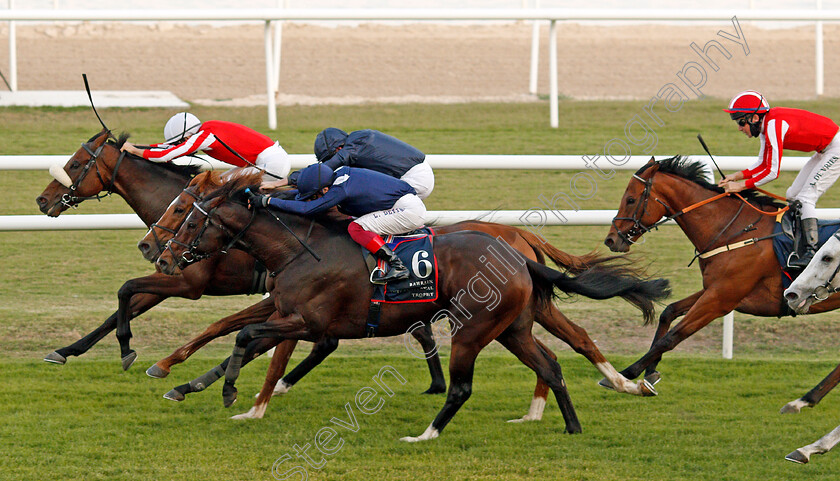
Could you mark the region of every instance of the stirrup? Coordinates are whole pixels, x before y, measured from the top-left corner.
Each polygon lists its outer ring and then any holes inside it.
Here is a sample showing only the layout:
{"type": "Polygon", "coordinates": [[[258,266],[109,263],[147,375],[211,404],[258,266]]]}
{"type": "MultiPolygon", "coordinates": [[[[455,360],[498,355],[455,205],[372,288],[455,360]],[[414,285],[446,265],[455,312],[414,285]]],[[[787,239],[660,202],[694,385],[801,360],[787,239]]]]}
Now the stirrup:
{"type": "Polygon", "coordinates": [[[381,278],[386,274],[385,270],[377,265],[371,272],[369,281],[373,284],[380,285],[385,285],[386,283],[385,281],[381,281],[381,278]],[[380,274],[377,279],[375,276],[378,272],[380,274]]]}

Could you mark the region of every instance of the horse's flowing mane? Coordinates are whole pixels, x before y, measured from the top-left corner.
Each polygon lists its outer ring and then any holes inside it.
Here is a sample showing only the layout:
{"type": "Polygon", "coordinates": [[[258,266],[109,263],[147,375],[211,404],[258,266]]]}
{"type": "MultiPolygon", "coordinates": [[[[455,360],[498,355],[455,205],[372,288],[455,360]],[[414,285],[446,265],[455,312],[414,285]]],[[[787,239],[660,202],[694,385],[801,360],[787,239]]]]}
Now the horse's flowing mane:
{"type": "MultiPolygon", "coordinates": [[[[673,157],[661,160],[656,162],[659,166],[658,171],[664,173],[668,173],[691,181],[706,189],[719,193],[723,193],[724,189],[708,182],[706,175],[706,167],[704,163],[700,161],[678,155],[673,157]]],[[[766,206],[776,208],[783,208],[785,205],[775,199],[752,190],[745,190],[740,193],[745,199],[759,206],[766,206]]],[[[652,166],[657,164],[649,163],[639,169],[635,175],[639,175],[652,166]]]]}

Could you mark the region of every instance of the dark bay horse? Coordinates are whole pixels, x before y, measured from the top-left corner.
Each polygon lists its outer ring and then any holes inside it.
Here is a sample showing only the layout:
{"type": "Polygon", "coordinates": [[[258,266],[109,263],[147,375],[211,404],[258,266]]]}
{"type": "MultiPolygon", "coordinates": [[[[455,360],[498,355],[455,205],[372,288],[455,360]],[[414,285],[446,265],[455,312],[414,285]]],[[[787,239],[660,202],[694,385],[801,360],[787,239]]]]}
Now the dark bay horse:
{"type": "MultiPolygon", "coordinates": [[[[678,157],[657,161],[652,160],[634,174],[627,187],[605,243],[613,252],[627,252],[632,244],[664,219],[673,218],[700,254],[699,264],[703,281],[703,289],[666,307],[660,315],[659,322],[651,347],[647,353],[621,373],[630,379],[636,378],[646,369],[647,376],[659,377],[655,369],[663,354],[715,319],[733,311],[759,316],[778,317],[790,315],[784,300],[780,269],[769,237],[773,232],[776,213],[781,206],[771,198],[761,195],[736,196],[723,194],[723,190],[705,180],[702,164],[678,157]],[[702,254],[709,253],[726,246],[733,249],[703,258],[702,254]],[[674,328],[669,329],[673,320],[685,316],[674,328]],[[742,241],[747,241],[743,247],[738,247],[742,241]]],[[[840,372],[839,368],[801,398],[781,408],[783,413],[799,411],[799,405],[816,405],[836,383],[840,372]]],[[[815,313],[830,311],[840,306],[840,295],[834,295],[821,304],[813,305],[808,312],[815,313]]]]}
{"type": "MultiPolygon", "coordinates": [[[[171,201],[182,193],[184,188],[199,172],[199,166],[180,166],[168,163],[156,163],[119,151],[128,137],[127,133],[115,140],[108,130],[103,130],[88,141],[54,174],[64,178],[52,181],[36,200],[41,212],[54,217],[85,200],[115,194],[123,198],[148,227],[163,215],[171,201]]],[[[265,293],[265,285],[255,281],[260,278],[255,258],[240,250],[232,249],[228,255],[193,264],[176,277],[156,273],[127,281],[118,291],[119,307],[102,325],[73,344],[50,353],[44,360],[64,365],[68,356],[81,355],[116,328],[119,317],[128,320],[138,316],[170,297],[197,299],[204,295],[222,296],[261,293],[265,293]]],[[[244,325],[253,318],[264,320],[273,312],[272,301],[265,300],[223,319],[226,323],[244,325]]],[[[432,380],[428,393],[444,393],[446,385],[439,359],[433,355],[428,360],[432,380]]],[[[430,331],[418,330],[414,334],[425,350],[435,346],[430,331]]],[[[136,359],[136,352],[122,352],[124,369],[128,369],[136,359]]],[[[254,349],[268,350],[266,342],[255,344],[254,349]]]]}
{"type": "MultiPolygon", "coordinates": [[[[438,271],[439,295],[435,301],[415,304],[387,304],[382,307],[378,336],[401,336],[416,322],[429,323],[446,317],[453,331],[450,364],[450,385],[444,407],[421,436],[402,438],[409,442],[435,439],[470,395],[475,357],[491,340],[498,340],[552,388],[563,415],[567,433],[578,433],[581,429],[558,364],[534,342],[531,329],[535,313],[551,302],[555,287],[567,292],[602,299],[633,292],[652,301],[667,295],[667,280],[644,280],[627,274],[627,269],[599,265],[573,277],[525,258],[489,235],[467,231],[435,236],[438,271]],[[505,248],[505,259],[489,260],[488,253],[505,248]]],[[[236,398],[235,384],[247,345],[255,338],[270,337],[316,341],[326,336],[337,338],[364,338],[368,305],[373,289],[367,280],[367,270],[355,244],[346,233],[347,220],[338,220],[325,216],[309,219],[294,215],[249,210],[240,198],[243,187],[254,184],[242,177],[207,195],[190,213],[167,250],[156,261],[164,273],[172,273],[191,260],[216,253],[235,240],[277,274],[272,291],[276,310],[265,323],[250,325],[241,331],[225,373],[224,401],[229,406],[236,398]],[[307,233],[311,247],[323,257],[320,263],[295,240],[307,233]]],[[[121,344],[128,344],[131,334],[127,325],[119,325],[116,333],[121,344]]]]}
{"type": "MultiPolygon", "coordinates": [[[[623,263],[620,258],[602,256],[592,253],[578,257],[563,252],[529,232],[503,225],[476,221],[469,221],[436,228],[438,234],[470,230],[480,231],[500,238],[531,260],[544,263],[546,255],[571,274],[579,273],[595,265],[606,263],[623,263]]],[[[148,260],[155,260],[166,247],[169,240],[192,209],[195,201],[239,175],[255,175],[250,169],[234,169],[226,173],[206,172],[198,175],[169,206],[166,212],[137,245],[148,260]]],[[[655,390],[644,380],[634,384],[621,377],[600,352],[585,330],[574,324],[551,304],[534,319],[586,358],[621,392],[654,396],[655,390]]],[[[285,371],[285,363],[292,351],[285,349],[286,355],[278,355],[273,361],[255,405],[249,412],[233,418],[262,417],[272,394],[283,394],[338,346],[338,339],[320,340],[318,347],[291,372],[280,380],[285,371]]],[[[239,329],[240,325],[227,323],[223,320],[208,327],[203,333],[148,370],[155,377],[163,377],[158,373],[168,373],[174,364],[182,362],[190,355],[211,340],[239,329]]],[[[178,386],[166,394],[165,398],[177,401],[183,400],[186,394],[202,390],[221,377],[227,365],[228,360],[189,383],[178,386]]],[[[541,418],[549,387],[538,380],[530,410],[521,420],[537,420],[541,418]]],[[[652,318],[654,308],[652,303],[631,293],[625,298],[644,312],[645,317],[652,318]]],[[[244,359],[245,364],[265,350],[249,348],[244,359]]],[[[539,340],[535,340],[542,349],[551,353],[539,340]]],[[[264,343],[264,338],[253,343],[264,343]]],[[[295,343],[293,339],[283,343],[295,343]]]]}

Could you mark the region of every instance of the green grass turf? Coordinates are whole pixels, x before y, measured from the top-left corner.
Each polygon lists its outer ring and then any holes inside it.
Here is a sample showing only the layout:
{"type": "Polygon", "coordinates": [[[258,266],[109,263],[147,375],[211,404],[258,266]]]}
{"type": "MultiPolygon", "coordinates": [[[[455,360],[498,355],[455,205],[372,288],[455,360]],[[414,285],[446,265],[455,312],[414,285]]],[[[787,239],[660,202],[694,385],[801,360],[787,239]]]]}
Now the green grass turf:
{"type": "MultiPolygon", "coordinates": [[[[478,359],[475,394],[438,441],[409,447],[396,441],[402,435],[420,435],[442,404],[442,398],[417,396],[429,380],[422,364],[406,356],[400,340],[348,342],[283,401],[275,403],[263,422],[233,423],[220,405],[217,386],[179,406],[160,399],[161,393],[201,373],[230,352],[231,338],[213,342],[165,381],[149,380],[141,371],[217,319],[259,300],[253,296],[189,300],[169,299],[133,323],[133,344],[141,359],[129,373],[119,373],[118,348],[112,334],[85,356],[58,368],[38,361],[43,355],[78,339],[116,310],[116,291],[125,280],[153,272],[134,247],[143,231],[0,232],[3,267],[0,278],[0,368],[9,382],[0,396],[0,420],[5,426],[0,441],[0,479],[42,479],[69,476],[98,479],[269,479],[272,462],[313,437],[385,363],[396,366],[409,380],[378,414],[363,417],[360,432],[343,436],[347,445],[320,472],[310,469],[311,479],[737,479],[829,479],[835,456],[829,455],[804,469],[782,461],[782,455],[830,430],[839,419],[831,396],[814,412],[788,417],[778,416],[778,407],[806,392],[836,364],[838,315],[774,319],[736,315],[735,361],[719,360],[720,328],[716,322],[665,356],[659,399],[630,399],[594,387],[598,374],[584,360],[538,328],[536,334],[559,354],[585,431],[582,436],[561,436],[562,420],[552,400],[544,423],[516,427],[502,422],[525,412],[533,379],[527,369],[496,345],[478,359]]],[[[192,109],[202,119],[218,118],[248,124],[278,139],[290,153],[309,153],[315,134],[324,127],[375,128],[400,137],[428,153],[495,154],[598,154],[609,139],[622,136],[625,123],[642,110],[643,102],[560,102],[561,130],[547,126],[547,104],[401,105],[338,107],[281,107],[277,132],[266,130],[264,109],[192,109]]],[[[539,198],[569,191],[574,171],[440,171],[428,209],[540,209],[539,198]]],[[[12,109],[0,116],[2,154],[69,154],[100,129],[89,109],[12,109]]],[[[655,155],[703,154],[695,135],[701,132],[715,155],[751,155],[757,153],[757,142],[745,139],[720,110],[724,99],[688,102],[679,113],[664,115],[655,155]]],[[[646,350],[654,329],[640,326],[638,313],[621,301],[570,300],[560,304],[561,310],[585,328],[620,369],[646,350]]],[[[698,268],[685,268],[694,251],[677,227],[663,227],[633,254],[655,274],[671,278],[675,300],[701,288],[698,268]]],[[[0,215],[38,215],[34,199],[51,179],[46,172],[0,172],[0,191],[7,193],[0,215]]],[[[127,130],[138,143],[158,141],[169,110],[103,109],[102,116],[114,131],[127,130]]],[[[553,227],[544,232],[551,243],[575,255],[602,248],[607,227],[553,227]]],[[[580,203],[582,209],[615,209],[631,173],[619,170],[611,179],[599,179],[595,196],[580,203]]],[[[261,360],[244,371],[236,413],[246,410],[268,364],[261,360]]],[[[62,215],[131,212],[120,198],[110,198],[62,215]]],[[[840,101],[778,103],[811,109],[836,118],[840,101]]],[[[795,174],[787,173],[768,187],[782,194],[795,174]]],[[[821,208],[839,205],[836,188],[822,197],[821,208]]]]}

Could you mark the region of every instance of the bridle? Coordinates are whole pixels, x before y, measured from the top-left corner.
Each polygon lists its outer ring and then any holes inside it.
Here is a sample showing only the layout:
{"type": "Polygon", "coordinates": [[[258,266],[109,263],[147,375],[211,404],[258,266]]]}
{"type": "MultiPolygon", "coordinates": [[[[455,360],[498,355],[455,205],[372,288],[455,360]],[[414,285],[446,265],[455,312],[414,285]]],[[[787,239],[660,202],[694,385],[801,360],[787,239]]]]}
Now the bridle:
{"type": "MultiPolygon", "coordinates": [[[[840,291],[840,288],[836,288],[832,286],[833,281],[840,271],[840,262],[831,275],[823,285],[816,287],[811,295],[816,301],[824,301],[833,294],[840,291]]],[[[833,236],[838,239],[840,239],[836,232],[833,236]]]]}
{"type": "MultiPolygon", "coordinates": [[[[187,216],[191,213],[187,211],[184,217],[179,224],[179,225],[174,228],[169,228],[161,225],[156,222],[150,225],[150,232],[154,239],[158,252],[163,252],[168,241],[166,243],[161,241],[155,229],[161,230],[170,234],[174,237],[177,233],[177,231],[183,223],[187,216]]],[[[183,190],[183,192],[191,196],[195,199],[193,206],[196,202],[200,202],[204,199],[201,195],[194,192],[188,187],[183,190]]]]}
{"type": "MultiPolygon", "coordinates": [[[[102,177],[97,161],[104,147],[107,145],[107,138],[95,151],[90,148],[89,143],[84,143],[80,145],[90,156],[79,175],[69,188],[70,193],[63,195],[60,202],[63,206],[76,208],[77,205],[86,200],[93,199],[100,200],[113,194],[117,173],[122,161],[126,155],[126,151],[121,151],[112,173],[110,183],[106,184],[102,177]],[[81,197],[73,195],[91,170],[92,166],[101,185],[106,192],[105,194],[99,193],[92,196],[81,197]]],[[[107,137],[112,137],[109,131],[107,137]]]]}
{"type": "MultiPolygon", "coordinates": [[[[681,214],[685,212],[685,210],[674,214],[670,216],[665,216],[660,220],[648,226],[644,225],[641,221],[647,213],[647,207],[650,199],[653,182],[652,177],[647,179],[640,177],[638,173],[633,175],[633,179],[637,180],[644,185],[644,190],[637,203],[634,211],[631,217],[614,217],[612,221],[612,225],[619,237],[628,244],[635,244],[638,242],[632,240],[634,237],[641,236],[650,231],[656,229],[662,224],[671,220],[681,214]],[[633,222],[633,226],[624,233],[616,226],[617,221],[629,221],[633,222]]],[[[674,210],[660,199],[656,197],[655,201],[660,203],[666,208],[666,212],[674,210]]]]}
{"type": "Polygon", "coordinates": [[[188,265],[195,262],[212,257],[219,254],[226,254],[233,246],[239,242],[253,223],[256,216],[256,209],[251,209],[251,216],[246,226],[238,233],[234,234],[225,226],[221,223],[212,219],[219,206],[215,207],[208,212],[196,200],[192,207],[205,216],[205,219],[201,229],[195,237],[189,244],[179,241],[174,237],[167,242],[165,247],[174,258],[178,260],[178,267],[182,269],[188,265]],[[206,231],[211,225],[219,229],[232,238],[229,242],[217,252],[201,253],[198,248],[206,231]],[[187,249],[180,257],[176,256],[172,248],[172,244],[180,246],[187,249]]]}

